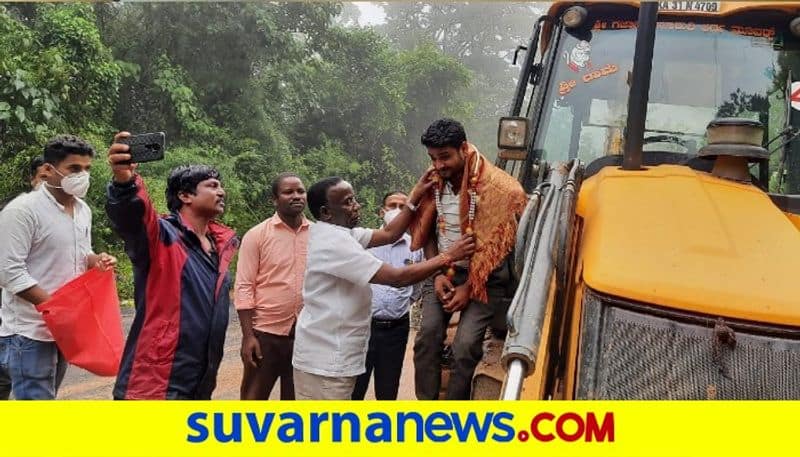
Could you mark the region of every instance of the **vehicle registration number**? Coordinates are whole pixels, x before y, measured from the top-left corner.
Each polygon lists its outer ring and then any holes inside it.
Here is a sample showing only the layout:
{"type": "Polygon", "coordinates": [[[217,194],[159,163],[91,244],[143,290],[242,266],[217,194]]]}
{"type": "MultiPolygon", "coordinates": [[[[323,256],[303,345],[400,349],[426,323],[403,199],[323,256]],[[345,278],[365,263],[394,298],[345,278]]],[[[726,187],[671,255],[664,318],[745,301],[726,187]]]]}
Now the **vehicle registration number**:
{"type": "Polygon", "coordinates": [[[720,12],[720,1],[659,1],[659,10],[664,11],[696,12],[720,12]]]}

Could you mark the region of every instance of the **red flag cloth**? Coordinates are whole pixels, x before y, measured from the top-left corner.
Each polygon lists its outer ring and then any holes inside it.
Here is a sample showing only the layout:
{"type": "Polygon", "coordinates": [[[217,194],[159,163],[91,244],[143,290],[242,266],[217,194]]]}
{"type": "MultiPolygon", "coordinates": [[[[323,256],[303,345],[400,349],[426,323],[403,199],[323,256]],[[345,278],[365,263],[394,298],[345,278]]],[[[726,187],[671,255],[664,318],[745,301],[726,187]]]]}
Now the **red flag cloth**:
{"type": "Polygon", "coordinates": [[[36,306],[37,310],[42,313],[45,323],[53,336],[58,347],[70,363],[102,376],[115,376],[118,371],[124,343],[119,302],[113,271],[103,271],[93,268],[64,285],[53,294],[51,299],[36,306]]]}

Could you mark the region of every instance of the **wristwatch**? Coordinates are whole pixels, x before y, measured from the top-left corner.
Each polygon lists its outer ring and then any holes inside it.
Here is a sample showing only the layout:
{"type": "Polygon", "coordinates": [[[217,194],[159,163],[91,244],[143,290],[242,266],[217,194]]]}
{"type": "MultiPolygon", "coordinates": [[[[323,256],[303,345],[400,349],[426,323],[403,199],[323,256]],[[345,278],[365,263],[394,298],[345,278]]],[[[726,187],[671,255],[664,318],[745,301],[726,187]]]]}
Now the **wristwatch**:
{"type": "Polygon", "coordinates": [[[414,212],[417,210],[418,206],[414,204],[413,204],[410,200],[406,202],[406,206],[408,207],[410,211],[414,212]]]}

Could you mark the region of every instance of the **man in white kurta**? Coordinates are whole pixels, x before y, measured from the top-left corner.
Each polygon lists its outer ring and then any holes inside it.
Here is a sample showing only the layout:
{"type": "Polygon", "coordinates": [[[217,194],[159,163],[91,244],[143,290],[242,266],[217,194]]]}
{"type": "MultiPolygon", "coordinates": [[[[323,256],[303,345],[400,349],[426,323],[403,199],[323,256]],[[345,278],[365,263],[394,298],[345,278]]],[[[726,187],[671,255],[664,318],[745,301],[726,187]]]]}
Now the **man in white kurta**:
{"type": "Polygon", "coordinates": [[[318,222],[310,228],[303,292],[304,305],[297,322],[293,355],[295,395],[297,400],[349,400],[358,375],[364,373],[370,332],[372,291],[369,283],[403,287],[417,283],[450,263],[471,255],[474,250],[474,239],[466,236],[453,244],[448,251],[423,262],[399,268],[383,263],[365,249],[392,243],[398,240],[406,230],[417,202],[430,187],[424,175],[409,195],[409,203],[393,221],[380,229],[372,230],[358,227],[360,207],[350,184],[338,177],[326,178],[310,187],[307,194],[309,208],[318,222]]]}

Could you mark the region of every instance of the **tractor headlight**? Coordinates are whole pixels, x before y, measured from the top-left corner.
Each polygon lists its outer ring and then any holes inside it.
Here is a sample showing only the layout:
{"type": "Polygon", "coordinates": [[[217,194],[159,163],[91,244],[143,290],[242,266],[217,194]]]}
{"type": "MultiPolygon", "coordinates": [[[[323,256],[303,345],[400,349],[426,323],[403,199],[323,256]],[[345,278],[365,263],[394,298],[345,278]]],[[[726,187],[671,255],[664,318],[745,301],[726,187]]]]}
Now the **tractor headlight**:
{"type": "Polygon", "coordinates": [[[800,17],[796,17],[791,21],[789,25],[790,31],[794,37],[800,37],[800,17]]]}
{"type": "Polygon", "coordinates": [[[575,28],[579,27],[583,25],[588,15],[588,11],[584,7],[580,6],[574,6],[567,9],[564,13],[562,17],[562,21],[565,26],[569,28],[575,28]]]}
{"type": "Polygon", "coordinates": [[[528,119],[524,117],[504,117],[500,120],[498,132],[498,148],[503,149],[526,149],[529,129],[528,119]]]}

